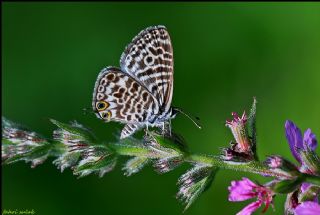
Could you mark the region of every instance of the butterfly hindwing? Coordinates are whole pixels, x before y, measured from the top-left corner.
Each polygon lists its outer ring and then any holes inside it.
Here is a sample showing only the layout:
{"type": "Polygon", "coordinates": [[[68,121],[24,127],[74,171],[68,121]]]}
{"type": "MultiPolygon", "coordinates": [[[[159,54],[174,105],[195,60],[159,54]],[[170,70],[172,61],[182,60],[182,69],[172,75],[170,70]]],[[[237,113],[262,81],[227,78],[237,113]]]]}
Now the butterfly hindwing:
{"type": "Polygon", "coordinates": [[[120,139],[123,139],[129,136],[141,128],[140,127],[138,124],[134,124],[128,123],[130,124],[126,124],[124,128],[122,129],[120,139]]]}
{"type": "Polygon", "coordinates": [[[156,114],[159,110],[157,102],[153,95],[141,84],[128,74],[123,72],[119,69],[114,67],[107,67],[101,71],[96,81],[93,96],[93,100],[92,105],[98,117],[106,121],[117,121],[123,123],[137,124],[137,125],[145,123],[152,115],[156,114]]]}
{"type": "Polygon", "coordinates": [[[121,69],[131,75],[147,88],[154,96],[157,100],[162,111],[167,112],[171,105],[173,89],[173,51],[169,34],[164,26],[155,26],[147,28],[139,33],[126,48],[121,57],[120,61],[121,69]]]}

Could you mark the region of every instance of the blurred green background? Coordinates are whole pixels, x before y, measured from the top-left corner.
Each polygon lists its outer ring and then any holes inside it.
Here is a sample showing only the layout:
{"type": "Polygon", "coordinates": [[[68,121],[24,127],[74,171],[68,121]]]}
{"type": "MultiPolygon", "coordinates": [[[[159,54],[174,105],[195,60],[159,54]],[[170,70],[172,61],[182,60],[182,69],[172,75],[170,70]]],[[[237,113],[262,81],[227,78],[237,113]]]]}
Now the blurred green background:
{"type": "MultiPolygon", "coordinates": [[[[219,148],[227,145],[233,137],[224,124],[232,111],[240,112],[250,107],[254,95],[258,100],[258,153],[263,160],[267,154],[281,154],[292,160],[284,134],[284,121],[290,118],[304,130],[310,126],[320,138],[320,4],[316,3],[43,3],[2,3],[2,115],[14,121],[19,122],[49,137],[55,127],[47,121],[49,117],[65,122],[75,119],[93,129],[101,140],[114,140],[113,133],[123,126],[116,123],[104,123],[93,115],[83,115],[83,107],[90,107],[94,83],[98,73],[104,67],[110,65],[119,66],[119,59],[124,48],[138,32],[148,26],[162,24],[168,28],[173,43],[175,60],[175,76],[173,104],[201,117],[203,129],[199,130],[185,118],[177,117],[173,122],[173,129],[183,135],[193,152],[219,154],[219,148]]],[[[50,160],[34,169],[22,162],[2,167],[2,209],[34,209],[37,214],[54,215],[83,214],[182,214],[182,207],[175,198],[177,178],[190,166],[184,165],[166,175],[159,175],[150,167],[131,177],[123,176],[121,168],[125,159],[120,162],[115,170],[101,178],[95,175],[77,179],[70,170],[60,173],[50,160]]],[[[265,182],[265,178],[243,173],[228,171],[220,171],[210,189],[199,198],[185,214],[190,215],[234,214],[248,203],[229,203],[227,199],[227,188],[232,180],[238,180],[245,176],[265,182]]],[[[275,211],[269,210],[267,214],[282,214],[285,196],[278,196],[275,200],[275,211]]]]}

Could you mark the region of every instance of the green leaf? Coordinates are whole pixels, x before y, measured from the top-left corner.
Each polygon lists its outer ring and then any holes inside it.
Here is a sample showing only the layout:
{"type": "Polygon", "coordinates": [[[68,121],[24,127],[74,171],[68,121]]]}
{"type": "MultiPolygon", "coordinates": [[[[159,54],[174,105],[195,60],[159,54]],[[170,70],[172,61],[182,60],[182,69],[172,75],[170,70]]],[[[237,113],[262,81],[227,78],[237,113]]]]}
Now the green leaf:
{"type": "Polygon", "coordinates": [[[159,144],[163,147],[167,148],[172,149],[178,153],[183,154],[188,152],[188,149],[184,139],[181,136],[177,134],[172,132],[171,135],[165,135],[159,134],[155,132],[149,131],[148,134],[149,135],[153,137],[156,141],[159,144]]]}
{"type": "Polygon", "coordinates": [[[248,117],[248,133],[251,139],[252,149],[252,151],[256,157],[256,147],[257,149],[256,143],[257,145],[256,138],[256,106],[257,102],[255,96],[253,99],[253,103],[251,109],[250,108],[250,113],[248,117]]]}
{"type": "Polygon", "coordinates": [[[271,188],[275,193],[286,194],[290,193],[297,189],[300,184],[304,181],[303,177],[298,177],[292,180],[285,180],[279,181],[275,183],[271,186],[271,188]]]}

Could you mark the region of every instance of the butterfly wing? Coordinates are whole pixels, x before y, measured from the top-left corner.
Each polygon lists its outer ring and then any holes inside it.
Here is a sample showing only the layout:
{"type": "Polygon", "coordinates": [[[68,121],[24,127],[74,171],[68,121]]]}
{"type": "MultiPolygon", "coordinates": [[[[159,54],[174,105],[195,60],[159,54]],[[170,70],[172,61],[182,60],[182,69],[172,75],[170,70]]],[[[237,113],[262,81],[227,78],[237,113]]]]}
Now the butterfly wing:
{"type": "Polygon", "coordinates": [[[92,105],[93,109],[96,113],[97,117],[107,121],[115,121],[128,124],[134,124],[140,127],[143,126],[150,117],[159,111],[159,107],[157,101],[151,93],[141,84],[128,74],[123,72],[119,69],[114,67],[107,67],[100,72],[96,81],[94,89],[92,105]]]}
{"type": "Polygon", "coordinates": [[[123,139],[131,135],[141,128],[142,127],[137,124],[132,124],[128,123],[130,124],[126,124],[124,128],[123,128],[121,132],[120,139],[123,139]]]}
{"type": "Polygon", "coordinates": [[[166,112],[168,111],[171,105],[173,90],[173,51],[169,34],[164,26],[156,26],[147,28],[139,33],[126,48],[121,57],[120,61],[121,69],[131,75],[144,85],[154,96],[158,101],[161,111],[166,112]]]}

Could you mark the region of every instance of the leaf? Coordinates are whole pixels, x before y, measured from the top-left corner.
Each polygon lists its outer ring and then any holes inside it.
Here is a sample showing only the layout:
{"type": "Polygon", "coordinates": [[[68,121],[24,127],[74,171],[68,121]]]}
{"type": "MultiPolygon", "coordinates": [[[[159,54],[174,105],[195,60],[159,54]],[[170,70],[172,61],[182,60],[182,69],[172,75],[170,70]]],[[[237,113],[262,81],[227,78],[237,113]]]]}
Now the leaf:
{"type": "Polygon", "coordinates": [[[248,133],[251,139],[252,148],[252,152],[253,152],[255,156],[257,156],[256,149],[257,148],[256,143],[257,145],[256,138],[256,106],[257,102],[255,96],[253,99],[253,103],[251,109],[250,108],[250,113],[248,117],[248,133]]]}
{"type": "Polygon", "coordinates": [[[301,177],[296,177],[295,179],[291,180],[285,180],[279,181],[275,183],[271,186],[271,188],[275,193],[286,194],[290,193],[297,189],[303,181],[304,179],[301,177]]]}
{"type": "Polygon", "coordinates": [[[171,149],[178,152],[178,153],[183,154],[188,152],[188,149],[185,141],[182,136],[179,135],[175,133],[171,132],[171,135],[165,135],[159,134],[155,132],[150,131],[146,134],[149,135],[155,139],[155,141],[163,147],[171,149]]]}

